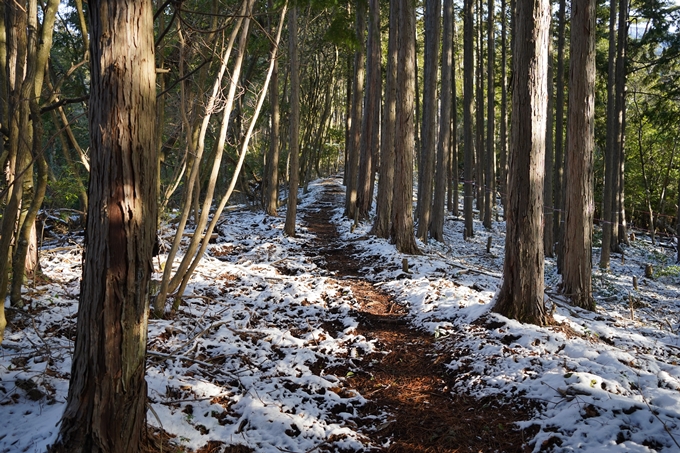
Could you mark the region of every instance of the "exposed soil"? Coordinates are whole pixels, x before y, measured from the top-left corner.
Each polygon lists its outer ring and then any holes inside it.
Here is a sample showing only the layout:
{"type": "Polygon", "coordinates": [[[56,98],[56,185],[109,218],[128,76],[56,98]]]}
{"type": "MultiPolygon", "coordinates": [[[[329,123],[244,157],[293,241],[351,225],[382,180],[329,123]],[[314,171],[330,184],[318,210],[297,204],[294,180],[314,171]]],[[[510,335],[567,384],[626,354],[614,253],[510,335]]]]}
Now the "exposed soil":
{"type": "Polygon", "coordinates": [[[481,400],[453,393],[449,390],[454,377],[444,367],[448,355],[437,348],[432,334],[413,329],[406,318],[406,309],[395,302],[391,296],[361,277],[358,270],[374,263],[360,263],[355,257],[353,245],[342,242],[331,220],[333,208],[341,205],[343,192],[336,186],[328,185],[319,204],[306,210],[303,218],[310,231],[316,235],[316,247],[309,248],[307,253],[317,260],[318,264],[351,289],[361,306],[359,333],[370,339],[376,339],[378,344],[387,354],[376,353],[353,360],[355,368],[332,370],[336,375],[343,376],[353,373],[347,383],[371,401],[360,411],[365,415],[385,413],[393,414],[390,420],[378,426],[367,426],[365,433],[376,445],[382,445],[385,452],[523,452],[527,447],[525,441],[533,436],[513,426],[515,422],[529,419],[528,408],[521,402],[505,402],[492,398],[481,400]]]}

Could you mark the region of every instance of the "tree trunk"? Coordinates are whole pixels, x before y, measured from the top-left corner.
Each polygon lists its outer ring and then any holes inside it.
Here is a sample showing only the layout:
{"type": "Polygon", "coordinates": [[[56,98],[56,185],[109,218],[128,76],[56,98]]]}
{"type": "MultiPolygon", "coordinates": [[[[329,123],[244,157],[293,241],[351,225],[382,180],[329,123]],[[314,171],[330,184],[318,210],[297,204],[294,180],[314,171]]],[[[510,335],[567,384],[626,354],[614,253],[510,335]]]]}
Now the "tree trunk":
{"type": "Polygon", "coordinates": [[[346,97],[345,102],[345,114],[344,133],[345,137],[344,154],[343,184],[348,188],[349,180],[349,166],[351,142],[350,138],[351,136],[352,112],[352,100],[353,96],[352,91],[352,82],[353,78],[352,63],[352,59],[348,55],[347,60],[347,67],[345,83],[346,92],[345,93],[346,97]]]}
{"type": "Polygon", "coordinates": [[[559,20],[557,46],[557,59],[555,121],[555,144],[553,190],[553,197],[555,208],[553,218],[553,233],[557,247],[555,252],[558,256],[558,271],[561,271],[561,267],[563,236],[563,218],[562,214],[564,206],[563,187],[564,155],[564,122],[565,92],[565,67],[564,62],[565,58],[566,16],[566,0],[560,0],[559,7],[559,20]]]}
{"type": "Polygon", "coordinates": [[[389,238],[391,222],[394,189],[395,167],[395,153],[396,93],[398,54],[397,41],[400,27],[397,1],[390,2],[386,84],[385,91],[385,104],[383,109],[380,152],[380,161],[376,215],[375,221],[371,232],[380,238],[389,238]]]}
{"type": "MultiPolygon", "coordinates": [[[[162,170],[165,159],[164,146],[164,127],[166,123],[166,101],[167,97],[164,95],[159,95],[157,99],[156,110],[156,132],[157,160],[155,169],[156,173],[156,196],[160,203],[157,210],[158,217],[157,220],[157,231],[160,225],[165,206],[160,202],[162,194],[162,170]]],[[[167,85],[166,84],[167,74],[161,73],[157,75],[158,93],[165,93],[167,85]]],[[[156,66],[162,69],[165,67],[165,53],[161,51],[157,53],[156,66]]],[[[166,18],[165,14],[159,14],[157,18],[159,30],[166,30],[166,18]]],[[[156,12],[163,4],[163,0],[152,0],[156,12]]]]}
{"type": "Polygon", "coordinates": [[[500,148],[500,188],[499,188],[503,209],[503,219],[506,220],[507,202],[508,196],[507,189],[508,167],[507,112],[508,94],[507,83],[507,12],[506,10],[507,4],[506,0],[501,0],[501,91],[500,120],[499,142],[500,148]]]}
{"type": "Polygon", "coordinates": [[[375,164],[373,156],[377,154],[379,147],[380,110],[382,90],[381,63],[380,25],[380,6],[378,0],[370,0],[369,9],[368,39],[367,44],[368,53],[366,74],[367,84],[365,96],[365,109],[362,121],[360,160],[357,202],[358,218],[367,219],[372,205],[375,174],[375,164]]]}
{"type": "MultiPolygon", "coordinates": [[[[9,123],[9,139],[5,156],[8,160],[8,177],[9,199],[2,217],[2,237],[0,249],[0,300],[4,300],[7,293],[8,271],[10,264],[12,269],[11,305],[22,307],[21,291],[25,274],[31,274],[39,267],[34,222],[45,195],[48,170],[42,151],[42,131],[39,104],[47,61],[52,44],[55,18],[59,2],[52,0],[45,5],[41,17],[43,23],[39,27],[39,14],[37,1],[32,0],[23,3],[9,3],[5,5],[5,19],[10,26],[2,46],[7,60],[2,63],[7,70],[2,80],[7,83],[2,90],[10,96],[3,108],[3,113],[9,123]],[[35,161],[39,164],[38,185],[34,185],[33,166],[35,161]],[[9,246],[12,240],[15,246],[9,246]]],[[[7,161],[3,157],[2,162],[3,168],[7,161]]]]}
{"type": "Polygon", "coordinates": [[[348,161],[345,214],[350,219],[354,219],[357,213],[357,191],[358,181],[361,128],[363,113],[363,104],[365,69],[365,55],[364,38],[366,26],[364,9],[361,2],[356,4],[355,25],[355,30],[358,44],[354,57],[354,71],[352,95],[350,135],[349,133],[348,161]]]}
{"type": "Polygon", "coordinates": [[[464,35],[468,39],[464,39],[464,104],[463,108],[464,148],[464,216],[465,220],[464,239],[474,236],[473,217],[474,183],[473,178],[474,143],[473,140],[473,110],[474,88],[474,54],[473,39],[469,38],[474,35],[473,0],[464,0],[464,35]]]}
{"type": "Polygon", "coordinates": [[[516,5],[515,36],[513,55],[513,109],[511,134],[512,138],[510,159],[509,194],[503,281],[494,309],[498,313],[518,320],[543,325],[548,321],[544,301],[544,260],[542,234],[543,208],[543,181],[546,119],[547,75],[547,57],[550,17],[550,5],[548,0],[520,1],[516,5]]]}
{"type": "Polygon", "coordinates": [[[616,24],[617,16],[616,12],[617,0],[609,1],[610,11],[607,86],[607,120],[605,154],[605,176],[603,198],[602,229],[602,240],[601,255],[599,265],[601,269],[608,269],[610,264],[610,254],[612,247],[613,226],[615,221],[613,213],[614,204],[615,180],[615,164],[617,160],[615,156],[617,151],[615,144],[619,141],[614,138],[616,133],[615,100],[616,41],[616,24]]]}
{"type": "Polygon", "coordinates": [[[549,257],[554,257],[553,248],[554,243],[553,228],[553,214],[554,210],[553,193],[553,172],[554,162],[553,129],[553,96],[554,92],[553,75],[553,65],[552,40],[550,38],[548,53],[548,87],[547,110],[546,139],[545,169],[544,176],[544,254],[549,257]]]}
{"type": "Polygon", "coordinates": [[[624,194],[625,160],[625,133],[626,111],[626,58],[628,35],[628,0],[620,0],[619,7],[619,17],[617,43],[616,76],[615,89],[615,116],[617,120],[615,127],[615,147],[613,166],[615,170],[615,178],[614,185],[616,189],[615,193],[612,237],[614,250],[620,251],[620,244],[628,242],[626,228],[624,194]]]}
{"type": "Polygon", "coordinates": [[[430,225],[432,204],[435,157],[437,146],[437,73],[440,36],[441,4],[440,0],[427,0],[425,12],[425,34],[424,67],[423,112],[421,132],[421,146],[419,172],[418,203],[417,209],[418,215],[418,222],[417,237],[426,243],[430,225]]]}
{"type": "MultiPolygon", "coordinates": [[[[33,193],[33,164],[31,154],[34,138],[29,101],[33,96],[33,85],[37,72],[36,48],[37,44],[37,3],[30,1],[20,3],[6,5],[6,15],[11,31],[8,35],[10,46],[10,75],[13,85],[9,87],[10,98],[9,109],[10,133],[8,143],[10,160],[8,184],[13,183],[10,189],[10,198],[3,216],[2,238],[0,252],[8,256],[2,259],[13,270],[12,283],[23,278],[23,262],[17,263],[16,252],[22,245],[18,234],[25,221],[33,193]],[[5,240],[10,241],[5,247],[5,240]]],[[[3,268],[0,292],[0,300],[4,301],[7,294],[9,277],[7,271],[3,268]]],[[[22,300],[10,298],[12,305],[19,307],[23,306],[22,300]]]]}
{"type": "MultiPolygon", "coordinates": [[[[269,89],[270,119],[270,129],[269,144],[265,167],[266,171],[265,177],[263,181],[264,209],[266,214],[270,216],[276,216],[278,207],[278,194],[279,140],[279,124],[280,120],[279,103],[278,62],[276,56],[278,52],[278,44],[272,44],[272,51],[275,58],[269,89]]],[[[273,6],[273,1],[268,1],[271,9],[273,6]]]]}
{"type": "Polygon", "coordinates": [[[441,61],[441,82],[439,135],[437,149],[437,160],[434,199],[432,210],[432,222],[430,226],[430,235],[435,241],[444,242],[443,232],[445,215],[446,192],[448,184],[448,177],[450,163],[451,121],[452,79],[452,56],[453,34],[452,30],[453,16],[453,0],[444,0],[443,31],[443,43],[441,61]]]}
{"type": "MultiPolygon", "coordinates": [[[[616,208],[619,214],[618,221],[618,240],[617,244],[629,244],[627,232],[627,227],[625,209],[625,132],[620,133],[621,139],[621,145],[619,150],[618,163],[620,169],[617,182],[618,189],[617,193],[616,208]]],[[[623,119],[621,126],[622,131],[625,131],[626,127],[626,110],[624,106],[622,114],[623,119]]],[[[620,251],[620,245],[617,245],[616,250],[620,251]]]]}
{"type": "MultiPolygon", "coordinates": [[[[9,101],[8,96],[8,86],[9,88],[7,57],[7,29],[5,19],[5,5],[0,6],[0,124],[4,128],[6,128],[9,115],[8,106],[9,101]]],[[[4,149],[0,151],[0,155],[7,157],[7,154],[4,149]]],[[[5,159],[0,159],[0,164],[4,170],[5,159]]]]}
{"type": "Polygon", "coordinates": [[[495,98],[494,75],[495,41],[494,12],[495,8],[494,4],[494,0],[488,0],[487,41],[488,50],[487,63],[487,124],[486,147],[485,174],[486,185],[485,185],[484,218],[483,223],[486,229],[490,229],[492,225],[492,218],[493,208],[495,204],[495,169],[496,165],[495,154],[495,98]]]}
{"type": "Polygon", "coordinates": [[[455,13],[452,22],[452,39],[453,43],[452,50],[452,73],[451,78],[452,90],[452,121],[451,144],[451,169],[450,182],[451,186],[450,203],[450,210],[455,217],[459,216],[459,157],[458,134],[458,111],[456,69],[456,48],[455,44],[456,40],[456,24],[455,13]]]}
{"type": "Polygon", "coordinates": [[[413,114],[416,79],[415,74],[415,5],[409,0],[397,0],[399,11],[398,57],[397,72],[396,111],[395,162],[395,178],[391,238],[399,252],[410,254],[416,254],[420,253],[415,240],[413,222],[412,206],[413,188],[413,161],[415,124],[413,114]]]}
{"type": "Polygon", "coordinates": [[[476,177],[476,206],[479,213],[479,220],[482,221],[484,216],[485,191],[487,188],[485,180],[485,144],[484,129],[485,125],[484,116],[484,55],[483,50],[484,46],[483,31],[483,0],[477,0],[476,10],[477,16],[477,25],[476,29],[477,45],[476,52],[477,56],[476,61],[476,72],[475,76],[476,88],[476,99],[475,112],[476,116],[475,127],[475,139],[476,161],[475,169],[476,177]]]}
{"type": "Polygon", "coordinates": [[[566,164],[568,184],[566,193],[564,247],[562,290],[574,305],[587,309],[594,310],[595,306],[592,294],[592,239],[594,206],[593,189],[593,163],[595,107],[595,64],[596,6],[594,0],[573,0],[572,5],[572,28],[570,53],[569,114],[567,129],[567,143],[566,164]]]}
{"type": "MultiPolygon", "coordinates": [[[[38,270],[37,239],[35,227],[35,220],[44,199],[47,185],[48,169],[43,152],[42,139],[43,135],[42,120],[38,103],[41,94],[49,52],[52,46],[52,39],[56,15],[59,4],[59,0],[51,0],[43,11],[42,33],[38,36],[38,8],[37,1],[33,0],[28,3],[28,70],[22,88],[27,94],[25,98],[30,117],[22,130],[27,132],[22,137],[31,147],[25,157],[37,163],[38,169],[37,185],[33,185],[32,171],[28,172],[23,182],[31,182],[23,190],[22,210],[25,214],[19,224],[13,261],[13,275],[10,301],[13,305],[22,306],[21,291],[25,274],[31,275],[38,270]]],[[[26,162],[28,168],[32,167],[31,162],[26,162]]]]}
{"type": "MultiPolygon", "coordinates": [[[[297,198],[299,175],[299,149],[300,107],[300,74],[298,48],[297,7],[293,6],[289,11],[288,21],[289,41],[290,79],[290,98],[289,131],[290,179],[286,218],[284,229],[284,234],[294,238],[296,231],[296,220],[297,198]]],[[[352,173],[356,176],[356,170],[352,173]]]]}
{"type": "Polygon", "coordinates": [[[146,401],[145,361],[147,334],[149,279],[153,270],[152,251],[156,235],[155,156],[155,121],[156,95],[152,3],[148,0],[131,3],[90,0],[89,7],[92,43],[90,122],[92,156],[86,236],[76,341],[67,404],[61,423],[59,438],[52,448],[52,452],[139,452],[144,441],[146,401]]]}
{"type": "MultiPolygon", "coordinates": [[[[28,101],[32,90],[21,92],[29,88],[24,84],[27,61],[28,44],[26,31],[28,26],[26,9],[18,3],[5,2],[4,8],[7,36],[6,46],[7,56],[8,106],[7,127],[9,136],[5,146],[8,152],[5,170],[8,190],[0,229],[0,301],[4,301],[7,294],[12,259],[14,250],[13,241],[15,237],[17,223],[21,223],[20,213],[23,198],[24,180],[32,177],[26,166],[30,161],[30,147],[29,143],[30,129],[25,129],[29,124],[29,112],[28,101]]],[[[0,338],[2,338],[4,326],[0,325],[0,338]]],[[[4,312],[4,304],[0,304],[0,311],[4,312]]]]}

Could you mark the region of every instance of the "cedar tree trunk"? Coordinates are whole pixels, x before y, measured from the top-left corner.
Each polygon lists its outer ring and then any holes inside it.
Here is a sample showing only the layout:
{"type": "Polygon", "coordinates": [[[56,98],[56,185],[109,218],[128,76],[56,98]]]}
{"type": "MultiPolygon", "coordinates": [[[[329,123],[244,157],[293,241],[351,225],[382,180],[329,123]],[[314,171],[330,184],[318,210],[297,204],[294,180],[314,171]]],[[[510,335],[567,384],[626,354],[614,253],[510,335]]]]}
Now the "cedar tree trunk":
{"type": "Polygon", "coordinates": [[[516,6],[513,90],[512,141],[510,157],[509,192],[503,284],[498,295],[494,310],[501,314],[518,320],[543,325],[548,321],[544,303],[544,260],[542,234],[543,208],[543,183],[547,97],[547,66],[550,12],[549,0],[519,0],[516,6]]]}
{"type": "Polygon", "coordinates": [[[89,0],[92,57],[90,110],[89,114],[92,153],[88,211],[77,332],[68,398],[57,443],[51,449],[55,452],[140,452],[144,440],[147,387],[144,377],[147,333],[149,281],[152,271],[152,251],[156,235],[155,154],[156,77],[155,72],[152,4],[150,0],[123,2],[116,0],[89,0]]]}

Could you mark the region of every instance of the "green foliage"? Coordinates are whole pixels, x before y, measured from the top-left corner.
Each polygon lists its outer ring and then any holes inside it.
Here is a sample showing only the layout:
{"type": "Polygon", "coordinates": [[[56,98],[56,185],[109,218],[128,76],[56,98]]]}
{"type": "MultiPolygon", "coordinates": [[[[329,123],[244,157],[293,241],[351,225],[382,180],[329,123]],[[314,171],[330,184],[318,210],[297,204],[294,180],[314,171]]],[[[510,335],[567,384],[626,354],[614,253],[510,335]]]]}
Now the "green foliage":
{"type": "Polygon", "coordinates": [[[325,34],[324,39],[333,44],[353,51],[358,45],[353,26],[353,19],[345,10],[344,12],[336,15],[333,19],[325,34]]]}
{"type": "Polygon", "coordinates": [[[653,262],[662,266],[666,265],[669,261],[669,257],[664,253],[660,251],[654,249],[649,252],[650,258],[653,262]]]}
{"type": "Polygon", "coordinates": [[[62,208],[79,209],[79,196],[78,198],[79,186],[77,176],[72,173],[68,168],[64,168],[58,178],[49,183],[43,205],[50,208],[62,208]]]}
{"type": "Polygon", "coordinates": [[[671,266],[666,266],[658,268],[654,271],[655,278],[662,277],[671,277],[675,278],[680,277],[680,265],[669,265],[671,266]]]}

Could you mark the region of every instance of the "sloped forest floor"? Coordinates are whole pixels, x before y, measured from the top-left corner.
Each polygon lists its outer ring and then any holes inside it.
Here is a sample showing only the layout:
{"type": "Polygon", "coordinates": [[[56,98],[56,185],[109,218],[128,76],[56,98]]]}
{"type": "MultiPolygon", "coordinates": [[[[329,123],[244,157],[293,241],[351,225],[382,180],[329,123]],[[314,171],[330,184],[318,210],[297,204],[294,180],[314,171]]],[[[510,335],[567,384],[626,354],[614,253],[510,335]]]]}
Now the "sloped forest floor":
{"type": "MultiPolygon", "coordinates": [[[[611,272],[593,271],[597,312],[588,312],[570,306],[559,294],[555,261],[546,259],[546,301],[557,323],[549,327],[523,325],[490,312],[502,272],[504,224],[498,221],[490,232],[477,223],[475,237],[463,242],[461,219],[447,218],[444,243],[420,244],[423,256],[402,256],[386,241],[369,235],[370,223],[354,226],[341,216],[344,190],[337,178],[314,182],[301,200],[297,238],[283,237],[283,217],[269,218],[255,210],[239,209],[224,215],[218,238],[197,270],[178,311],[162,320],[150,320],[147,375],[149,429],[157,444],[153,452],[401,452],[680,451],[680,267],[674,265],[675,243],[656,244],[641,234],[625,248],[625,256],[614,255],[611,272]],[[645,265],[653,265],[654,278],[644,278],[645,265]]],[[[76,322],[82,239],[66,233],[45,239],[40,256],[45,278],[28,285],[25,309],[8,309],[10,324],[0,351],[0,452],[42,452],[55,438],[66,398],[76,322]]],[[[171,222],[161,233],[163,244],[173,240],[171,222]]],[[[154,264],[161,272],[162,254],[154,264]]]]}

